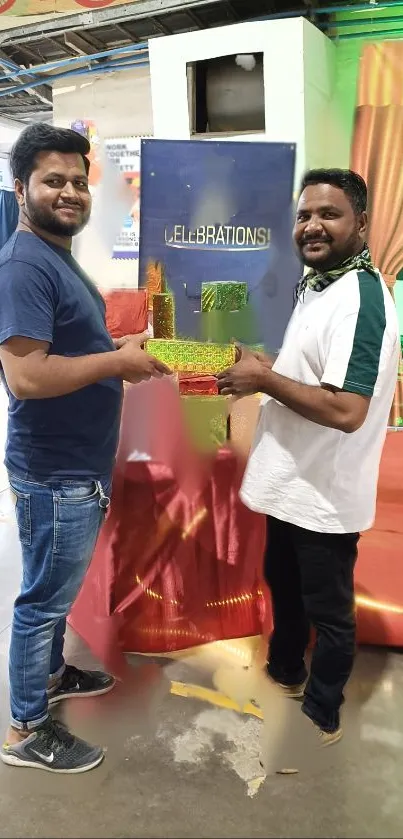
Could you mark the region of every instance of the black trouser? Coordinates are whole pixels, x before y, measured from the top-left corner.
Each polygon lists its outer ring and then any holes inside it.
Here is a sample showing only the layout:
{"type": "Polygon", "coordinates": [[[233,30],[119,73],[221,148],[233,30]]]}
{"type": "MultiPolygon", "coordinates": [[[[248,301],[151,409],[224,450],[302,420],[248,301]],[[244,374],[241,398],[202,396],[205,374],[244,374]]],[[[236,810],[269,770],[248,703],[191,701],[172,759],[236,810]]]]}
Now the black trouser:
{"type": "Polygon", "coordinates": [[[270,641],[268,671],[274,680],[287,685],[297,685],[307,678],[304,656],[309,641],[310,625],[316,629],[316,640],[312,657],[310,676],[307,683],[302,709],[313,721],[326,731],[336,730],[339,725],[339,711],[343,701],[343,690],[352,670],[355,651],[355,617],[353,573],[357,555],[358,534],[329,534],[310,531],[268,516],[268,528],[265,561],[265,577],[271,591],[274,623],[274,630],[270,641]]]}

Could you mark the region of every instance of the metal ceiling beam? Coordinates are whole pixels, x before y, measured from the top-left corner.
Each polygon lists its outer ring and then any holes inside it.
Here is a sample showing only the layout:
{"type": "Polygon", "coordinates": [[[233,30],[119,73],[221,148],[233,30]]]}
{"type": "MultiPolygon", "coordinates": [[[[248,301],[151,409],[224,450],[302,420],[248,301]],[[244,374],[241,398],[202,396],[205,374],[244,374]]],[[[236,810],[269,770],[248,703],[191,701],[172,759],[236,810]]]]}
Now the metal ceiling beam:
{"type": "Polygon", "coordinates": [[[20,128],[19,122],[10,118],[7,118],[7,116],[2,116],[1,118],[4,125],[4,127],[16,128],[20,128]]]}
{"type": "Polygon", "coordinates": [[[204,24],[202,20],[200,18],[193,10],[189,9],[186,12],[186,16],[190,19],[197,28],[198,29],[203,29],[204,27],[208,28],[208,24],[204,24]]]}
{"type": "MultiPolygon", "coordinates": [[[[16,53],[22,54],[28,58],[32,63],[32,61],[36,64],[43,61],[43,55],[37,51],[35,51],[26,46],[19,44],[10,50],[11,54],[10,56],[11,60],[15,60],[16,53]]],[[[26,64],[25,60],[23,63],[26,64]]]]}
{"type": "Polygon", "coordinates": [[[71,55],[71,51],[70,49],[66,47],[65,43],[62,41],[61,42],[57,41],[55,37],[47,37],[47,39],[46,39],[48,43],[53,45],[57,50],[62,52],[66,57],[71,55]]]}
{"type": "Polygon", "coordinates": [[[161,21],[153,16],[149,18],[149,20],[153,25],[157,31],[161,33],[162,35],[166,35],[168,36],[172,34],[172,32],[166,24],[161,21]]]}
{"type": "Polygon", "coordinates": [[[139,41],[140,40],[136,35],[132,33],[124,26],[120,24],[116,23],[114,23],[114,28],[123,35],[124,38],[131,42],[135,43],[139,41]]]}
{"type": "Polygon", "coordinates": [[[64,34],[64,44],[71,50],[79,55],[87,55],[96,50],[101,49],[105,46],[98,39],[94,39],[91,35],[87,37],[87,32],[84,37],[75,32],[64,33],[64,34]]]}
{"type": "MultiPolygon", "coordinates": [[[[44,104],[53,108],[52,91],[50,86],[44,84],[35,88],[29,89],[29,93],[44,104]]],[[[10,69],[10,63],[14,66],[15,70],[19,72],[26,69],[21,67],[13,62],[11,62],[8,56],[0,49],[0,66],[4,67],[6,72],[13,73],[10,69]]],[[[34,80],[32,73],[28,68],[21,77],[23,81],[26,80],[27,82],[34,80]]]]}
{"type": "Polygon", "coordinates": [[[190,9],[196,10],[202,7],[217,5],[223,0],[137,0],[137,2],[125,5],[108,7],[101,9],[60,17],[40,23],[26,24],[0,33],[0,45],[10,45],[22,42],[31,42],[66,32],[80,30],[86,27],[96,28],[116,23],[123,23],[129,20],[135,22],[136,20],[178,12],[185,12],[190,9]]]}
{"type": "Polygon", "coordinates": [[[240,17],[233,7],[231,0],[226,0],[225,5],[225,7],[234,22],[236,22],[240,21],[240,17]]]}
{"type": "Polygon", "coordinates": [[[47,108],[39,102],[39,100],[27,95],[24,99],[20,98],[8,97],[1,101],[3,102],[0,112],[0,119],[8,118],[11,122],[17,125],[22,121],[29,120],[32,115],[39,114],[46,114],[48,117],[52,115],[52,108],[47,108]]]}

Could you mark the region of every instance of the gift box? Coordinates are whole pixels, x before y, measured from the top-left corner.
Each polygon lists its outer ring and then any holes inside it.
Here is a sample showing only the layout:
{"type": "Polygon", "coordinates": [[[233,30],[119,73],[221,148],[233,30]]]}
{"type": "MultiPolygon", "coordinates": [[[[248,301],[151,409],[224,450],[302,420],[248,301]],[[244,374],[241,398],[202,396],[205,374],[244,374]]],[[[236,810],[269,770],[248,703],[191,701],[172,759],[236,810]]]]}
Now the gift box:
{"type": "Polygon", "coordinates": [[[154,338],[159,339],[173,339],[175,336],[175,307],[173,294],[167,293],[155,293],[153,296],[153,326],[154,338]]]}
{"type": "Polygon", "coordinates": [[[151,312],[153,309],[153,303],[154,295],[164,293],[167,291],[164,268],[162,263],[149,261],[146,270],[146,287],[148,298],[148,307],[151,312]]]}
{"type": "Polygon", "coordinates": [[[232,366],[235,362],[235,344],[222,344],[206,343],[188,340],[171,340],[149,339],[147,343],[147,351],[164,363],[174,372],[207,375],[214,375],[232,366]]]}
{"type": "Polygon", "coordinates": [[[247,284],[242,282],[206,282],[202,283],[201,300],[201,312],[208,312],[213,310],[226,311],[238,311],[246,307],[248,294],[247,289],[247,284]]]}
{"type": "Polygon", "coordinates": [[[147,293],[145,289],[136,290],[132,289],[116,290],[103,293],[106,306],[106,324],[108,331],[112,338],[117,339],[121,338],[126,335],[138,334],[147,330],[148,318],[147,293]]]}
{"type": "Polygon", "coordinates": [[[216,343],[225,344],[232,343],[234,336],[244,345],[249,346],[254,343],[256,334],[256,314],[249,302],[243,309],[239,311],[212,310],[200,313],[200,327],[199,340],[216,343]]]}
{"type": "Polygon", "coordinates": [[[220,448],[226,444],[228,437],[229,399],[223,396],[188,395],[180,397],[185,418],[191,440],[199,452],[208,452],[220,448]]]}
{"type": "Polygon", "coordinates": [[[179,391],[181,395],[202,395],[209,396],[218,395],[218,384],[217,379],[213,376],[193,376],[179,375],[179,391]]]}

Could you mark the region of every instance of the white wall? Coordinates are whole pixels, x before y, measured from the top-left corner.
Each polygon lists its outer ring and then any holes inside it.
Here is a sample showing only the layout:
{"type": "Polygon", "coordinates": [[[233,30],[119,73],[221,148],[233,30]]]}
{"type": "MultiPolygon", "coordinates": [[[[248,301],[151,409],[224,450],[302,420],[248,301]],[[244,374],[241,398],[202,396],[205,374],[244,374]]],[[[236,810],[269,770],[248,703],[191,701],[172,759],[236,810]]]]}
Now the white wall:
{"type": "Polygon", "coordinates": [[[297,147],[296,184],[307,166],[327,164],[332,156],[327,129],[329,104],[333,89],[335,58],[335,47],[327,37],[303,18],[245,23],[151,40],[149,46],[154,127],[154,137],[170,139],[190,139],[190,131],[186,71],[186,63],[230,54],[264,52],[265,111],[266,132],[255,135],[240,135],[235,139],[295,143],[297,147]]]}
{"type": "Polygon", "coordinates": [[[117,137],[139,135],[151,135],[153,131],[150,72],[148,67],[133,70],[98,76],[78,76],[70,78],[68,84],[63,79],[53,86],[54,124],[63,127],[70,127],[71,123],[80,118],[94,121],[101,137],[117,137]]]}
{"type": "Polygon", "coordinates": [[[24,125],[0,117],[0,152],[7,152],[9,151],[23,129],[24,125]]]}
{"type": "MultiPolygon", "coordinates": [[[[128,71],[98,76],[76,76],[69,79],[68,85],[62,80],[53,86],[54,115],[53,124],[63,127],[69,127],[76,119],[84,119],[93,121],[100,139],[135,136],[151,136],[153,131],[150,71],[149,66],[128,71]]],[[[97,246],[99,230],[93,240],[91,229],[87,228],[80,236],[79,260],[94,281],[103,289],[138,287],[138,260],[112,260],[106,249],[97,246]]]]}
{"type": "Polygon", "coordinates": [[[304,28],[304,114],[305,136],[305,164],[306,168],[325,167],[349,167],[350,139],[334,102],[336,78],[337,47],[314,26],[308,23],[304,28]]]}

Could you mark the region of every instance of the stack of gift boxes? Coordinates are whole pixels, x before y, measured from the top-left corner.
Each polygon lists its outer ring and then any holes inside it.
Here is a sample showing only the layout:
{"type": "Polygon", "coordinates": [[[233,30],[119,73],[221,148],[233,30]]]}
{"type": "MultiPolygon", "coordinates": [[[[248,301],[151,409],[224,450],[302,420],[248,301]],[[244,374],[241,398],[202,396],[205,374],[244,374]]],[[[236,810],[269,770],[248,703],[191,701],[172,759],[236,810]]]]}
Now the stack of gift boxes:
{"type": "MultiPolygon", "coordinates": [[[[153,337],[147,341],[147,351],[165,363],[176,375],[188,426],[199,448],[210,449],[224,445],[229,435],[229,409],[227,397],[219,396],[216,375],[235,363],[235,344],[215,341],[210,327],[208,342],[180,339],[176,337],[175,322],[175,303],[174,296],[167,287],[162,270],[156,279],[155,271],[147,277],[148,307],[152,313],[153,337]]],[[[220,313],[237,312],[247,306],[247,284],[238,282],[209,282],[202,284],[201,297],[201,318],[215,312],[213,333],[220,334],[220,313]]]]}

